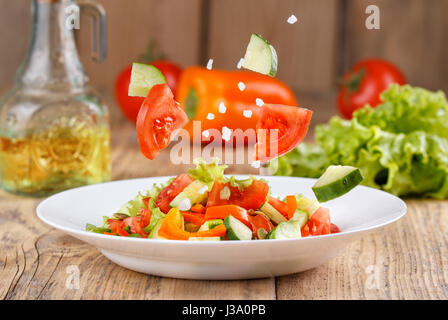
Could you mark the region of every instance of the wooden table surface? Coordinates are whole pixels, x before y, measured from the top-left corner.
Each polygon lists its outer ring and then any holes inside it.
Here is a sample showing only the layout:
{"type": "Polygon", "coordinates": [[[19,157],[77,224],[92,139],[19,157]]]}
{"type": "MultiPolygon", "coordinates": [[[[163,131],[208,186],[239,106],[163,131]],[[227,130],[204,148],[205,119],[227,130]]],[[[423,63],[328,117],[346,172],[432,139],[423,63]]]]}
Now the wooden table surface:
{"type": "MultiPolygon", "coordinates": [[[[275,278],[241,281],[204,281],[182,280],[150,276],[125,269],[109,261],[96,248],[49,227],[36,218],[35,207],[42,199],[26,198],[0,192],[0,299],[7,299],[448,299],[448,201],[420,200],[407,200],[408,212],[403,219],[350,245],[335,258],[317,268],[297,274],[275,278]],[[80,277],[79,288],[70,289],[66,285],[77,267],[80,277]]],[[[114,121],[113,126],[113,180],[138,177],[176,174],[185,170],[187,166],[170,164],[167,152],[163,152],[158,159],[151,162],[139,154],[134,128],[123,121],[114,121]]],[[[232,173],[254,171],[249,167],[229,168],[232,173]]]]}

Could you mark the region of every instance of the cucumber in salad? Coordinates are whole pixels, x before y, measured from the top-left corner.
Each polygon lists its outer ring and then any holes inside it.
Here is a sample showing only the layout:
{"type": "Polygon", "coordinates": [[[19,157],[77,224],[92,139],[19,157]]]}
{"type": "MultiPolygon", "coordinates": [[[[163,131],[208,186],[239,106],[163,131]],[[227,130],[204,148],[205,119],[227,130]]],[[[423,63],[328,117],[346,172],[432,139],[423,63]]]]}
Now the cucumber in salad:
{"type": "Polygon", "coordinates": [[[237,219],[232,216],[233,215],[229,215],[224,219],[224,223],[227,230],[226,233],[227,240],[251,240],[252,238],[252,230],[249,228],[244,224],[237,219]]]}
{"type": "Polygon", "coordinates": [[[351,166],[331,165],[326,170],[322,176],[318,179],[312,189],[316,197],[319,202],[325,202],[341,196],[345,194],[362,182],[363,177],[359,169],[351,166]]]}
{"type": "Polygon", "coordinates": [[[274,77],[276,75],[277,71],[278,60],[276,52],[273,46],[266,40],[261,36],[257,34],[252,34],[245,54],[244,59],[243,67],[250,70],[274,77]]]}
{"type": "Polygon", "coordinates": [[[277,224],[284,222],[288,221],[287,220],[282,214],[266,201],[260,209],[261,213],[262,212],[269,217],[269,219],[276,223],[277,224]]]}
{"type": "Polygon", "coordinates": [[[203,225],[201,225],[198,231],[205,231],[210,230],[219,225],[224,223],[225,222],[221,219],[212,219],[214,220],[210,220],[206,221],[203,225]]]}
{"type": "MultiPolygon", "coordinates": [[[[175,207],[179,207],[181,203],[188,199],[190,207],[195,204],[201,203],[207,200],[208,192],[208,188],[205,184],[198,180],[194,180],[180,193],[171,201],[169,205],[173,208],[175,207]]],[[[186,211],[191,208],[181,209],[186,211]]]]}
{"type": "Polygon", "coordinates": [[[131,76],[129,85],[128,94],[130,96],[146,97],[153,86],[157,84],[162,84],[166,83],[165,78],[160,70],[153,66],[134,62],[132,66],[131,76]]]}
{"type": "Polygon", "coordinates": [[[297,239],[301,238],[301,225],[300,221],[290,220],[289,221],[283,222],[279,224],[267,234],[267,239],[297,239]]]}

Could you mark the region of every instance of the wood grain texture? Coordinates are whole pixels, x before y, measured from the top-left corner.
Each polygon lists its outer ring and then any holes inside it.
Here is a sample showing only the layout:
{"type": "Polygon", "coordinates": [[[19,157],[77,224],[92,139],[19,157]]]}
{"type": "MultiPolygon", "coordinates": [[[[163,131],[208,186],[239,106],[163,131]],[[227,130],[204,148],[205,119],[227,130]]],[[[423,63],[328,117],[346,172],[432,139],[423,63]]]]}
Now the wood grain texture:
{"type": "Polygon", "coordinates": [[[329,0],[308,1],[294,0],[272,1],[268,0],[213,0],[211,4],[210,31],[209,36],[209,57],[214,59],[214,68],[235,69],[240,58],[244,56],[246,47],[252,32],[260,34],[273,44],[277,52],[279,60],[278,78],[284,81],[298,91],[324,91],[335,86],[335,70],[338,12],[339,1],[329,0]],[[296,15],[298,22],[292,25],[287,23],[287,19],[292,14],[296,15]]]}
{"type": "Polygon", "coordinates": [[[420,0],[376,1],[380,11],[381,30],[367,30],[364,25],[367,17],[365,10],[367,6],[374,3],[367,0],[360,1],[347,1],[345,26],[344,66],[346,70],[355,62],[363,58],[378,57],[389,60],[400,67],[410,83],[434,90],[448,90],[448,65],[445,58],[448,53],[448,45],[446,41],[448,34],[448,25],[445,15],[448,9],[448,2],[443,0],[426,1],[420,0]]]}

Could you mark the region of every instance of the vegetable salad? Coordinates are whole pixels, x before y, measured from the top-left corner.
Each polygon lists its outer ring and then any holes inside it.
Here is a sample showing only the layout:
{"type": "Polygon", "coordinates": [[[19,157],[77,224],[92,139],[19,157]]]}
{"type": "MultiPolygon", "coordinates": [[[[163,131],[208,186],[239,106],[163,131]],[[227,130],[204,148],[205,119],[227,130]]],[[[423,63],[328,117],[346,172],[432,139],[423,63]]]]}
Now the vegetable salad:
{"type": "MultiPolygon", "coordinates": [[[[207,163],[202,160],[195,160],[196,167],[169,180],[163,184],[155,184],[148,190],[140,193],[133,199],[124,204],[111,217],[104,217],[104,224],[99,227],[90,224],[86,224],[86,230],[107,235],[159,239],[202,241],[277,239],[291,239],[339,232],[338,227],[331,222],[329,209],[322,207],[316,199],[307,198],[301,194],[292,194],[281,200],[273,196],[267,181],[252,176],[243,180],[224,176],[225,165],[219,165],[217,161],[207,163]]],[[[316,184],[313,190],[326,201],[346,193],[358,183],[359,170],[351,167],[334,167],[329,169],[316,184]]]]}

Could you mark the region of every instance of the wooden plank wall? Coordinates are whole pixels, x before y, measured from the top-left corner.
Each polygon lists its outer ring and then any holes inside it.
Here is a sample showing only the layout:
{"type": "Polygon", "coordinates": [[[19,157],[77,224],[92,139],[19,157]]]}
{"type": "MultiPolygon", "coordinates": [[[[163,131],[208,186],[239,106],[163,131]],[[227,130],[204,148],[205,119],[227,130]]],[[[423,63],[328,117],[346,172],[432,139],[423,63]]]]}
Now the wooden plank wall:
{"type": "MultiPolygon", "coordinates": [[[[262,34],[274,44],[279,54],[279,78],[287,82],[300,96],[323,97],[327,107],[334,107],[332,99],[337,88],[337,78],[356,61],[368,57],[380,57],[390,60],[400,66],[411,83],[433,89],[442,89],[448,92],[448,65],[445,58],[448,53],[448,22],[443,16],[448,10],[448,0],[217,0],[98,0],[106,9],[108,17],[108,57],[105,63],[98,65],[90,61],[90,24],[87,18],[82,19],[78,42],[83,63],[88,71],[93,85],[101,89],[111,90],[116,75],[120,69],[134,60],[143,52],[149,39],[153,38],[159,48],[171,58],[184,66],[195,64],[205,65],[209,58],[214,58],[214,68],[234,68],[244,52],[250,34],[254,32],[262,34]],[[379,5],[381,12],[381,30],[367,30],[364,25],[366,7],[371,4],[379,5]],[[295,14],[299,21],[292,26],[285,21],[290,14],[295,14]]],[[[29,0],[0,0],[0,81],[0,88],[11,87],[14,73],[26,52],[29,34],[29,0]]]]}

